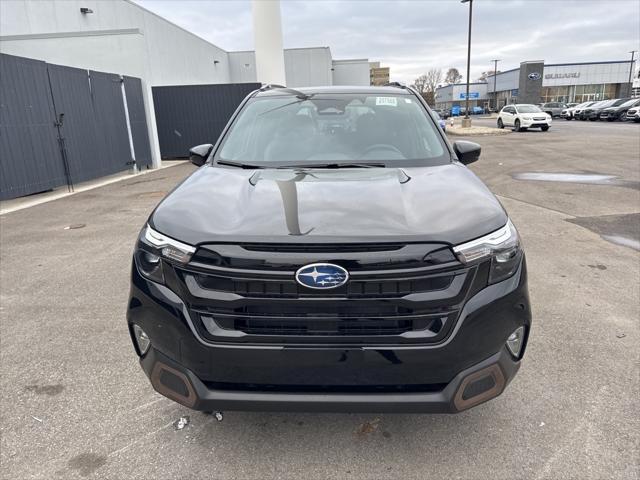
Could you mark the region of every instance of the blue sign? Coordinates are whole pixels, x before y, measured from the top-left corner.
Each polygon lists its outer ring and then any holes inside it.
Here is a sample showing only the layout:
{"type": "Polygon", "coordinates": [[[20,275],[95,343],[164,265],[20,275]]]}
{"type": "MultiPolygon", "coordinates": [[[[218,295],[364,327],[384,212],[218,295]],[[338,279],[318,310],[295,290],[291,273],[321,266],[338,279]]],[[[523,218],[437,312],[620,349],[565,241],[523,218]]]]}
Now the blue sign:
{"type": "Polygon", "coordinates": [[[511,92],[511,96],[513,97],[517,97],[519,94],[519,89],[512,89],[511,92]]]}
{"type": "Polygon", "coordinates": [[[459,116],[460,114],[460,106],[453,106],[451,109],[451,115],[454,116],[459,116]]]}
{"type": "MultiPolygon", "coordinates": [[[[478,99],[480,96],[479,92],[469,92],[469,99],[478,99]]],[[[463,92],[459,94],[459,98],[462,99],[466,99],[466,92],[463,92]]]]}

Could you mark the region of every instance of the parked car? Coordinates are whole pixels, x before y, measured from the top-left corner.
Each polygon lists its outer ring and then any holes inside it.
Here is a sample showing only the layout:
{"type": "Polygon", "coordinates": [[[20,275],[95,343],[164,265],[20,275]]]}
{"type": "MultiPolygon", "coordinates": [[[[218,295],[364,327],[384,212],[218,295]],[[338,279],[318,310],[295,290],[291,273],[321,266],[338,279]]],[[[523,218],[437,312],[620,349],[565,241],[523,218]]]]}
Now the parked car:
{"type": "Polygon", "coordinates": [[[529,104],[515,104],[504,106],[498,115],[497,126],[502,129],[506,126],[511,126],[516,131],[522,131],[531,128],[539,128],[543,131],[548,131],[552,122],[552,117],[535,105],[529,104]]]}
{"type": "Polygon", "coordinates": [[[622,99],[614,99],[597,102],[593,105],[587,108],[582,111],[580,116],[580,120],[584,120],[597,121],[599,118],[601,112],[606,108],[619,106],[629,100],[627,97],[622,99]]]}
{"type": "Polygon", "coordinates": [[[565,103],[557,102],[548,102],[542,104],[539,108],[546,113],[552,117],[559,117],[561,114],[563,109],[567,108],[567,105],[565,103]]]}
{"type": "Polygon", "coordinates": [[[633,121],[637,123],[640,122],[640,107],[633,107],[628,110],[626,114],[625,119],[627,121],[633,121]]]}
{"type": "Polygon", "coordinates": [[[561,114],[561,117],[569,121],[577,117],[581,112],[585,108],[595,103],[595,102],[591,101],[587,101],[589,102],[585,102],[578,104],[571,104],[574,105],[570,107],[568,106],[565,110],[564,108],[561,114]]]}
{"type": "Polygon", "coordinates": [[[466,165],[479,159],[481,147],[461,140],[450,145],[419,93],[408,87],[330,87],[294,89],[267,86],[251,93],[241,104],[216,143],[191,148],[191,161],[200,167],[161,201],[142,228],[134,250],[127,314],[129,332],[142,368],[157,392],[191,409],[219,412],[225,410],[337,411],[460,412],[500,395],[514,377],[523,359],[531,323],[525,258],[517,230],[496,198],[466,165]]]}
{"type": "Polygon", "coordinates": [[[582,121],[586,121],[591,113],[593,109],[605,108],[609,106],[613,103],[613,100],[601,100],[599,101],[595,101],[590,105],[588,107],[582,108],[580,112],[575,114],[575,118],[582,121]]]}
{"type": "Polygon", "coordinates": [[[630,108],[640,105],[640,99],[631,99],[617,106],[612,106],[604,109],[600,112],[599,117],[600,120],[614,121],[619,120],[625,120],[627,112],[630,108]]]}
{"type": "Polygon", "coordinates": [[[446,131],[446,121],[439,115],[438,111],[434,110],[432,110],[433,113],[436,118],[439,125],[442,129],[444,131],[446,131]]]}
{"type": "Polygon", "coordinates": [[[437,112],[440,117],[444,119],[446,119],[450,116],[450,111],[446,109],[434,109],[431,111],[437,112]]]}

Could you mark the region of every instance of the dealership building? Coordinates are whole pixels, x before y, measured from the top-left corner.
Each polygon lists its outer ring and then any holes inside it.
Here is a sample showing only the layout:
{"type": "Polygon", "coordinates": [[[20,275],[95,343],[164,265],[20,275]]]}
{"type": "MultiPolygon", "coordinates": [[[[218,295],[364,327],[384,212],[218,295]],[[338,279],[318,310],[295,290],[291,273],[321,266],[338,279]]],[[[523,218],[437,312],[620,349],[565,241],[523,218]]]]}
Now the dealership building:
{"type": "MultiPolygon", "coordinates": [[[[546,64],[543,60],[521,62],[520,67],[488,76],[486,82],[473,83],[469,85],[469,106],[489,107],[495,105],[497,99],[498,108],[511,103],[570,102],[580,102],[624,97],[631,94],[630,73],[633,67],[631,60],[554,64],[546,64]]],[[[455,84],[438,88],[435,95],[437,108],[450,108],[454,106],[464,106],[466,97],[466,84],[455,84]]]]}

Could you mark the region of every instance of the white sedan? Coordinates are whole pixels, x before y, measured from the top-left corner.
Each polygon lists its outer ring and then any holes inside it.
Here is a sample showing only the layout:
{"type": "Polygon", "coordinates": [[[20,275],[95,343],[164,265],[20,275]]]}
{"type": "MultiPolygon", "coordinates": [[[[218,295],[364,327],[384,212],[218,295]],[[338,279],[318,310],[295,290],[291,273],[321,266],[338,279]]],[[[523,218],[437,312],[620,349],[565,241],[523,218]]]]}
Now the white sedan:
{"type": "Polygon", "coordinates": [[[506,126],[510,126],[516,131],[522,131],[531,128],[541,128],[542,131],[548,131],[552,122],[552,117],[533,104],[513,104],[503,107],[498,116],[497,125],[501,129],[506,126]]]}

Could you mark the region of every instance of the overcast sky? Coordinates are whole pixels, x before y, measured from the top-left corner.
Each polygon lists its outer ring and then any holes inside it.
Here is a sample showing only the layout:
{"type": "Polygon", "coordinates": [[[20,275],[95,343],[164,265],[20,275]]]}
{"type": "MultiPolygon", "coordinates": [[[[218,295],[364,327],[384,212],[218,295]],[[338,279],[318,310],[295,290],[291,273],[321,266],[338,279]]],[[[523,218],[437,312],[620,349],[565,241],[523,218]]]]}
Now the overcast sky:
{"type": "MultiPolygon", "coordinates": [[[[391,79],[411,83],[420,74],[434,67],[444,69],[455,66],[465,76],[466,63],[468,5],[457,0],[365,1],[281,0],[284,47],[330,46],[333,59],[364,58],[391,66],[391,79]]],[[[552,63],[630,59],[629,51],[640,48],[640,0],[475,0],[473,14],[471,77],[475,80],[482,72],[493,68],[489,61],[494,58],[502,59],[498,69],[504,71],[518,66],[521,60],[542,60],[552,63]]],[[[136,2],[226,50],[248,50],[254,48],[250,1],[166,0],[135,0],[136,2]]]]}

